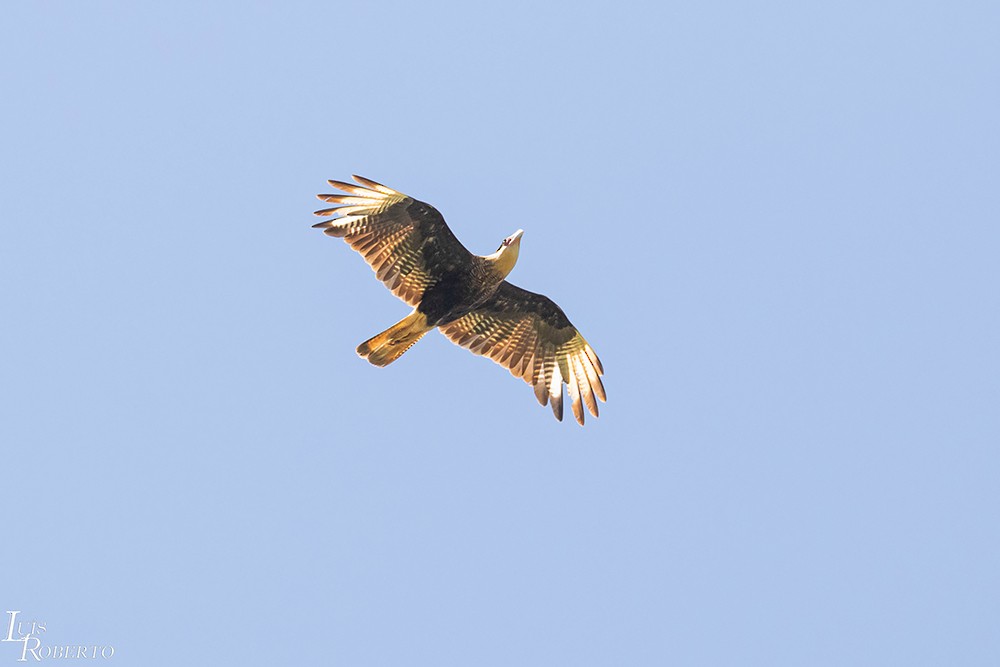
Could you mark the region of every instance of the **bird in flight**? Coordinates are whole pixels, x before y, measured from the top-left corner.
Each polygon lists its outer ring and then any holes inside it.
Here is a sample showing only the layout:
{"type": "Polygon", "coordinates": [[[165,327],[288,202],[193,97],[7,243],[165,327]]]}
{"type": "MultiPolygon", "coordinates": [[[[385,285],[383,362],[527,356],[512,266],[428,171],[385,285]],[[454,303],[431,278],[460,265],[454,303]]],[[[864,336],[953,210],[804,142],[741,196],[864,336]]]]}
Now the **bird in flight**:
{"type": "Polygon", "coordinates": [[[518,258],[523,229],[504,239],[496,252],[485,256],[474,255],[460,243],[436,208],[356,174],[353,184],[332,180],[327,183],[346,194],[319,194],[318,199],[339,205],[314,212],[329,219],[313,225],[332,237],[341,237],[360,253],[392,293],[414,308],[412,313],[393,326],[360,344],[356,353],[378,367],[393,363],[431,329],[437,328],[453,342],[498,363],[533,387],[540,405],[550,404],[556,419],[563,420],[563,383],[566,387],[577,423],[584,425],[584,404],[593,416],[598,417],[597,398],[606,402],[602,365],[592,348],[553,300],[515,286],[505,280],[518,258]]]}

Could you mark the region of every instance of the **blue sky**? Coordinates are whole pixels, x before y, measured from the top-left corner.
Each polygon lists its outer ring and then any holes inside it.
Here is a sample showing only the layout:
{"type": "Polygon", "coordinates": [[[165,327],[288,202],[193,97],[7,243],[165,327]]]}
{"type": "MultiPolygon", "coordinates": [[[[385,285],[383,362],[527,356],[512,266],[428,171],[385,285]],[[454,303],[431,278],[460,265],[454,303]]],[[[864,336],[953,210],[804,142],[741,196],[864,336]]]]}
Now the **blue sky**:
{"type": "MultiPolygon", "coordinates": [[[[549,665],[995,665],[1000,658],[1000,373],[997,257],[1000,252],[1000,52],[996,3],[658,3],[474,5],[438,3],[92,3],[12,3],[0,28],[3,140],[0,437],[3,447],[0,607],[46,623],[46,644],[113,644],[116,664],[549,665]],[[432,333],[390,368],[376,369],[356,357],[353,347],[407,313],[345,244],[309,228],[326,180],[361,173],[437,206],[469,249],[488,254],[514,229],[526,229],[512,281],[557,300],[604,360],[609,401],[586,427],[556,422],[509,373],[432,333]]],[[[0,661],[16,661],[20,644],[0,643],[0,661]]]]}

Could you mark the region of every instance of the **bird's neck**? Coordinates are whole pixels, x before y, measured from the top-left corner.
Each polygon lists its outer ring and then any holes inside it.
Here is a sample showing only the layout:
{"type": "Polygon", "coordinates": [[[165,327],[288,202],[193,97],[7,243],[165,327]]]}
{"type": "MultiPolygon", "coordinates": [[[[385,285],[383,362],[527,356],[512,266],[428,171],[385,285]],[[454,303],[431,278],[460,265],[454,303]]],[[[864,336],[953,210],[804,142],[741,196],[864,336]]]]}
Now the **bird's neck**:
{"type": "Polygon", "coordinates": [[[517,261],[519,250],[519,242],[503,248],[494,253],[483,258],[499,273],[502,280],[509,275],[517,261]]]}

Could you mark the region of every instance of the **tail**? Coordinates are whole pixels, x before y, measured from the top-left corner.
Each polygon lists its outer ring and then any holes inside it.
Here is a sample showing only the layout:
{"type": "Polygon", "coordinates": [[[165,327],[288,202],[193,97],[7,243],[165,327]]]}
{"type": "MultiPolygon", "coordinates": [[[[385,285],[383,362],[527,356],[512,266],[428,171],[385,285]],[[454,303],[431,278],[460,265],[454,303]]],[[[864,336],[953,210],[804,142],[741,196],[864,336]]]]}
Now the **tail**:
{"type": "Polygon", "coordinates": [[[433,327],[427,327],[427,318],[421,313],[415,311],[408,316],[385,331],[360,344],[357,348],[357,353],[374,365],[382,367],[391,363],[397,359],[411,347],[433,327]]]}

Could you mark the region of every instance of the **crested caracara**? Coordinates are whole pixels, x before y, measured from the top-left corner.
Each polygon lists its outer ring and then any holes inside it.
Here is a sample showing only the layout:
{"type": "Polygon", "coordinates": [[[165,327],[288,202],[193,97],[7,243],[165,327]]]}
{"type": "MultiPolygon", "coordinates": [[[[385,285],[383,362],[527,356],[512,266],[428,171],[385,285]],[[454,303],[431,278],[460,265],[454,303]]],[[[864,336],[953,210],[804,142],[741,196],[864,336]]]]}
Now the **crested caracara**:
{"type": "Polygon", "coordinates": [[[385,366],[396,360],[427,332],[436,327],[452,341],[507,368],[515,376],[532,385],[540,404],[550,403],[557,420],[563,417],[563,383],[567,385],[575,419],[584,424],[584,403],[594,417],[598,415],[597,399],[607,401],[602,381],[603,368],[595,352],[554,301],[505,281],[518,259],[522,229],[504,239],[496,252],[482,257],[471,253],[458,241],[436,208],[368,179],[354,175],[357,185],[331,180],[330,185],[348,194],[320,194],[319,199],[339,206],[314,212],[329,219],[314,225],[330,236],[343,238],[361,254],[391,292],[415,309],[411,314],[387,330],[358,345],[357,353],[374,365],[385,366]]]}

